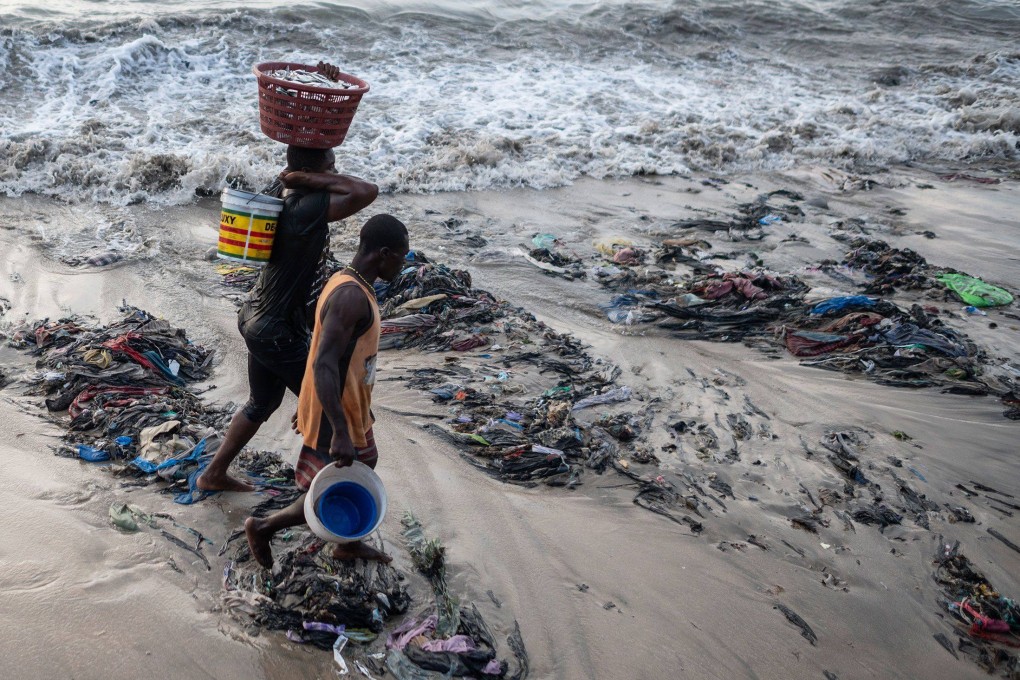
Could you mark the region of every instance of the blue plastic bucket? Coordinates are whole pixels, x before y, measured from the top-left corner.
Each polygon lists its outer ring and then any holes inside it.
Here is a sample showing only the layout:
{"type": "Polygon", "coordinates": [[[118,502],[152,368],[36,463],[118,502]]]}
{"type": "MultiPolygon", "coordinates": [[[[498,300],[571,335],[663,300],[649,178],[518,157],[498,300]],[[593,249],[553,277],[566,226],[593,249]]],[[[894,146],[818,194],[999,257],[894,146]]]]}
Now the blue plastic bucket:
{"type": "Polygon", "coordinates": [[[310,485],[304,501],[304,516],[311,530],[323,540],[338,543],[348,543],[355,542],[375,531],[381,524],[387,511],[387,495],[381,480],[373,470],[363,463],[356,461],[350,466],[339,468],[334,465],[328,465],[318,472],[310,485]]]}
{"type": "Polygon", "coordinates": [[[319,497],[316,504],[316,514],[324,526],[332,533],[347,538],[358,538],[369,532],[375,525],[378,518],[378,508],[372,494],[361,485],[348,481],[331,484],[319,497]]]}

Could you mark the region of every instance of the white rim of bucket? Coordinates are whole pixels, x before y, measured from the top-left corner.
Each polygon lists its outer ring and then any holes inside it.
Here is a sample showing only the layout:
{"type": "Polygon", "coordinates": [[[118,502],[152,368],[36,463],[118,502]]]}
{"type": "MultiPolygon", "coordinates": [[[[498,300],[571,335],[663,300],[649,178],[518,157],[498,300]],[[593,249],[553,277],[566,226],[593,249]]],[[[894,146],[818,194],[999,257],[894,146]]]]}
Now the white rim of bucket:
{"type": "Polygon", "coordinates": [[[256,206],[269,210],[274,210],[278,213],[282,208],[284,204],[284,200],[263,194],[228,188],[223,189],[221,196],[221,201],[224,205],[230,203],[238,207],[242,210],[250,211],[252,207],[256,206]]]}

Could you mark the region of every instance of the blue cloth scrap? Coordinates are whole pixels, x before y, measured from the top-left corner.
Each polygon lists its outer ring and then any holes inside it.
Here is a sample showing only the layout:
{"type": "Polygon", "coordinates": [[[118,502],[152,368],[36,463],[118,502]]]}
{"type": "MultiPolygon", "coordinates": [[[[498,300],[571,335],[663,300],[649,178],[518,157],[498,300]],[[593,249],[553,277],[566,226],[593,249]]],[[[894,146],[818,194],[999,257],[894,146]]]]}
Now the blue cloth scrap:
{"type": "Polygon", "coordinates": [[[607,310],[633,307],[641,304],[646,300],[658,300],[658,295],[654,291],[632,290],[628,293],[615,295],[608,303],[599,305],[600,309],[607,310]]]}
{"type": "Polygon", "coordinates": [[[147,474],[152,474],[164,469],[178,465],[182,463],[198,460],[204,452],[207,444],[206,439],[203,439],[189,452],[178,457],[168,459],[158,465],[140,456],[132,460],[130,463],[147,474]]]}
{"type": "Polygon", "coordinates": [[[439,388],[429,390],[430,393],[443,400],[449,400],[453,399],[455,395],[451,390],[439,388]]]}
{"type": "Polygon", "coordinates": [[[867,296],[861,295],[830,298],[818,303],[810,310],[809,314],[814,315],[823,315],[833,312],[838,312],[850,309],[870,308],[875,306],[876,301],[867,296]]]}
{"type": "Polygon", "coordinates": [[[163,375],[167,380],[179,386],[185,385],[184,379],[179,376],[174,375],[168,365],[164,362],[162,357],[158,353],[153,350],[147,350],[141,354],[152,363],[163,375]]]}
{"type": "Polygon", "coordinates": [[[99,462],[111,460],[111,455],[106,451],[97,449],[83,444],[79,444],[77,450],[78,457],[82,460],[89,462],[99,462]]]}
{"type": "Polygon", "coordinates": [[[211,455],[204,456],[200,459],[198,467],[189,474],[187,480],[188,486],[188,490],[179,494],[174,497],[174,503],[185,505],[190,505],[203,500],[208,497],[220,493],[217,491],[205,491],[197,487],[197,478],[204,472],[213,457],[211,455]]]}

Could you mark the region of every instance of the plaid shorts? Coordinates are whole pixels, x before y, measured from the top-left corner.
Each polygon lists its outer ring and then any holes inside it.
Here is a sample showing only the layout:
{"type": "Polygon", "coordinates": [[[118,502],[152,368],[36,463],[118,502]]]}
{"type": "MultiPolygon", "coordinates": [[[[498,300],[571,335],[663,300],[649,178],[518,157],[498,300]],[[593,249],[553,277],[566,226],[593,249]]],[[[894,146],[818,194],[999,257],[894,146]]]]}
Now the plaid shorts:
{"type": "MultiPolygon", "coordinates": [[[[327,450],[316,449],[303,445],[301,450],[296,468],[295,477],[298,488],[307,491],[315,475],[326,466],[335,463],[327,450]]],[[[366,435],[366,447],[356,448],[356,454],[357,460],[374,468],[378,459],[378,453],[372,429],[369,429],[366,435]]]]}

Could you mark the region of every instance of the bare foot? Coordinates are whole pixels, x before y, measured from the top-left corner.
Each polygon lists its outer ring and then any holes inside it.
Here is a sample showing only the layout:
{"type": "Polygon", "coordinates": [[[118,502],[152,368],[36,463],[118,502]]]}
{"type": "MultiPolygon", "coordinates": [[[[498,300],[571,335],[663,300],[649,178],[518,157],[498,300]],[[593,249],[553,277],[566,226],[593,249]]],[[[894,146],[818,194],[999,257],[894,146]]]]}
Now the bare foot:
{"type": "Polygon", "coordinates": [[[273,559],[270,544],[272,533],[267,533],[264,528],[264,521],[250,516],[245,522],[244,528],[249,547],[252,555],[258,564],[267,569],[271,569],[273,564],[273,559]]]}
{"type": "Polygon", "coordinates": [[[252,484],[242,481],[225,474],[215,474],[208,469],[196,479],[196,487],[204,491],[252,492],[256,489],[252,484]]]}
{"type": "Polygon", "coordinates": [[[360,559],[368,561],[377,561],[386,564],[392,562],[392,557],[381,551],[374,548],[363,542],[354,542],[356,543],[340,544],[336,545],[333,552],[333,558],[338,560],[345,561],[360,559]]]}

